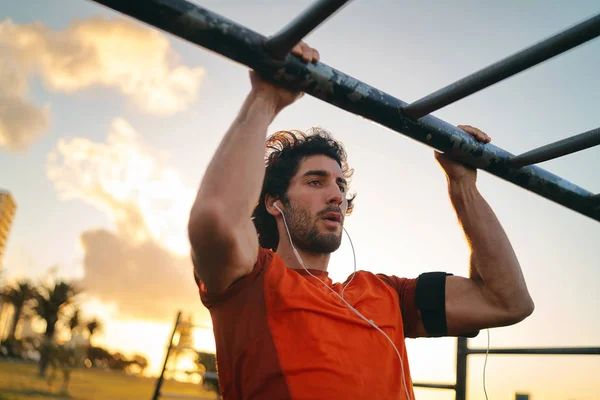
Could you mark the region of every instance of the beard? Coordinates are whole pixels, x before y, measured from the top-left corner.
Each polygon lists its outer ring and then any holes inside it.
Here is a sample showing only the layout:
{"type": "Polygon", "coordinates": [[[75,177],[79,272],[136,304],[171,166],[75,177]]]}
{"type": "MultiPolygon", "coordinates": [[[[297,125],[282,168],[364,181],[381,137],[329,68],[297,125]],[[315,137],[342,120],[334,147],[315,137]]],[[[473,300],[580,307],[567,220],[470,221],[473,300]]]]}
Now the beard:
{"type": "Polygon", "coordinates": [[[285,216],[292,240],[293,244],[297,249],[314,254],[329,254],[335,251],[340,247],[342,238],[342,232],[338,233],[332,232],[319,232],[315,218],[308,209],[303,208],[288,201],[285,201],[285,216]]]}

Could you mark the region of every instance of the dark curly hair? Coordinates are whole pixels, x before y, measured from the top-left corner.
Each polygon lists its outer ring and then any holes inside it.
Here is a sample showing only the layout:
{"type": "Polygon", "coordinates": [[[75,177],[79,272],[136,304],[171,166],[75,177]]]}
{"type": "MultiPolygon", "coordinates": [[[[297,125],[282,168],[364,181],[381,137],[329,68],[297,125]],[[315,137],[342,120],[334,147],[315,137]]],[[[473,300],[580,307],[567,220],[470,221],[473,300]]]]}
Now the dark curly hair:
{"type": "MultiPolygon", "coordinates": [[[[330,133],[320,128],[312,128],[306,133],[299,131],[280,131],[275,133],[266,140],[266,168],[264,181],[259,200],[253,212],[253,221],[257,230],[261,247],[277,251],[279,236],[275,218],[267,211],[265,201],[267,193],[284,201],[287,200],[287,192],[292,178],[297,172],[301,161],[308,156],[317,155],[325,155],[336,161],[342,170],[344,178],[349,182],[354,171],[347,165],[347,156],[342,143],[333,139],[330,133]]],[[[355,195],[347,197],[348,203],[346,215],[350,215],[353,209],[355,195]]]]}

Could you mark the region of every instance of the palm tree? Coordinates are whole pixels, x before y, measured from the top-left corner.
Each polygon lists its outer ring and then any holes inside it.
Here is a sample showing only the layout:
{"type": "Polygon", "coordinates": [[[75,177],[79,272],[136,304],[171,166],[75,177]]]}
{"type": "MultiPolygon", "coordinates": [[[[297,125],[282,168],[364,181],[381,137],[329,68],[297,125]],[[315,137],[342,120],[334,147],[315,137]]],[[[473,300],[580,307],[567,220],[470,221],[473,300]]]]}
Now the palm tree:
{"type": "Polygon", "coordinates": [[[13,305],[14,309],[13,321],[9,333],[8,340],[12,340],[15,339],[16,328],[21,317],[23,309],[27,303],[35,297],[36,293],[35,287],[27,280],[20,280],[15,287],[7,286],[1,293],[2,300],[13,305]]]}
{"type": "Polygon", "coordinates": [[[90,343],[93,336],[97,331],[98,330],[102,329],[102,325],[98,319],[96,318],[95,318],[88,322],[87,321],[86,327],[89,333],[89,337],[90,343]]]}
{"type": "MultiPolygon", "coordinates": [[[[39,292],[36,298],[36,303],[34,309],[37,314],[46,322],[46,327],[44,335],[45,341],[45,346],[51,346],[55,335],[56,325],[59,320],[63,315],[63,310],[74,302],[74,297],[78,294],[78,290],[73,284],[63,281],[58,281],[52,286],[45,286],[39,292]]],[[[48,351],[41,351],[40,366],[40,377],[45,375],[48,362],[48,351]]]]}
{"type": "Polygon", "coordinates": [[[81,325],[81,320],[79,316],[79,309],[77,308],[76,307],[73,313],[69,319],[68,324],[71,334],[73,334],[74,330],[79,326],[81,325]]]}

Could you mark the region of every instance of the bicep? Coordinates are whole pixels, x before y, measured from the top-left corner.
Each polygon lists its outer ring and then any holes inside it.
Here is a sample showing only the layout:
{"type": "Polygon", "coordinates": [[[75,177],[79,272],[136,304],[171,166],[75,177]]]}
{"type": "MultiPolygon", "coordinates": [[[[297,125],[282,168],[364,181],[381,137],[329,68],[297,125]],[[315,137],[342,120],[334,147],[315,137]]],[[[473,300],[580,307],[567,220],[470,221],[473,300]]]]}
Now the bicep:
{"type": "Polygon", "coordinates": [[[190,240],[192,247],[192,256],[194,260],[194,268],[197,279],[201,280],[208,291],[216,293],[222,292],[238,279],[250,273],[258,257],[258,236],[253,223],[250,219],[246,225],[236,229],[226,226],[217,218],[212,219],[208,218],[189,229],[190,240]]]}
{"type": "Polygon", "coordinates": [[[499,306],[492,296],[484,290],[483,285],[478,283],[471,279],[463,277],[449,276],[446,282],[446,316],[448,335],[453,336],[463,335],[478,331],[482,329],[506,325],[507,313],[505,309],[499,306]]]}

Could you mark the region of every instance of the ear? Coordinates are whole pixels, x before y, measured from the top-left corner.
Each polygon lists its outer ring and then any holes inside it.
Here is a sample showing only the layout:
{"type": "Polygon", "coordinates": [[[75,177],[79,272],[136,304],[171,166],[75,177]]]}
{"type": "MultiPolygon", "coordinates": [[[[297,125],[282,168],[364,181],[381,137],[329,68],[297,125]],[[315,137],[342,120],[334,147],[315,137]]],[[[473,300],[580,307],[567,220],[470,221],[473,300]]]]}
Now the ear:
{"type": "Polygon", "coordinates": [[[265,206],[268,213],[274,216],[278,216],[282,213],[275,207],[275,202],[279,208],[283,208],[283,206],[278,198],[267,194],[265,197],[265,206]]]}

